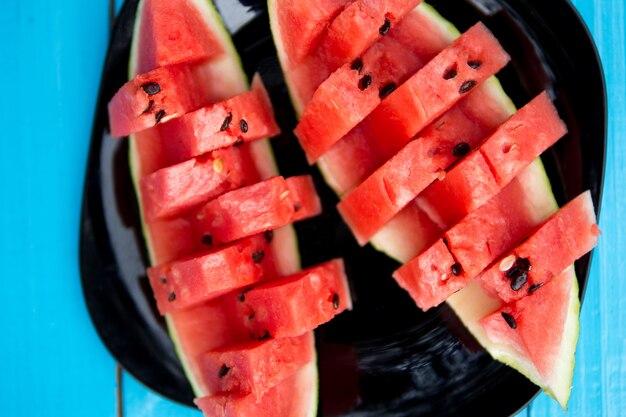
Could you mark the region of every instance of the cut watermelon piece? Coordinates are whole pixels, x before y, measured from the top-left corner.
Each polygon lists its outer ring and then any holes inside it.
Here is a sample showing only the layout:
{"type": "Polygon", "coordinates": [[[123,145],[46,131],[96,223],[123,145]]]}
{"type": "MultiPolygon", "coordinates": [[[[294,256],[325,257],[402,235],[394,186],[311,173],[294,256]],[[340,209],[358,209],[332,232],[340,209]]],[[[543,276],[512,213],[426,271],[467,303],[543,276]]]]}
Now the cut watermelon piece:
{"type": "Polygon", "coordinates": [[[140,24],[138,45],[143,58],[139,64],[138,72],[143,73],[161,67],[180,63],[213,59],[225,53],[224,48],[218,40],[215,34],[206,24],[204,17],[192,0],[184,0],[173,2],[169,0],[142,0],[139,12],[140,16],[140,24]],[[162,42],[165,38],[168,42],[162,42]]]}
{"type": "Polygon", "coordinates": [[[388,0],[383,2],[376,0],[357,0],[347,5],[331,22],[320,42],[319,49],[316,54],[321,55],[324,62],[333,70],[346,63],[351,62],[381,37],[387,35],[393,27],[423,0],[388,0]]]}
{"type": "Polygon", "coordinates": [[[226,192],[252,183],[256,177],[256,173],[245,160],[240,149],[232,147],[214,151],[208,154],[162,169],[142,178],[140,182],[140,196],[146,219],[150,222],[160,219],[180,215],[194,207],[226,192]]]}
{"type": "Polygon", "coordinates": [[[285,52],[289,59],[289,66],[292,67],[299,63],[306,57],[310,55],[317,46],[321,37],[327,29],[330,23],[342,10],[350,0],[323,0],[312,2],[301,2],[289,0],[274,0],[268,6],[269,10],[277,14],[275,20],[280,29],[280,45],[277,45],[277,50],[285,52]],[[292,36],[297,33],[298,37],[292,36]]]}
{"type": "Polygon", "coordinates": [[[166,314],[176,309],[182,309],[218,296],[261,280],[262,270],[258,253],[265,253],[266,241],[261,237],[255,237],[221,249],[198,256],[180,260],[167,264],[154,267],[148,269],[148,276],[157,302],[157,306],[161,314],[166,314]]]}
{"type": "Polygon", "coordinates": [[[230,392],[252,393],[256,398],[260,398],[269,390],[298,371],[303,366],[311,361],[315,356],[315,348],[313,334],[309,332],[299,337],[265,340],[261,342],[257,341],[234,345],[200,354],[199,361],[202,369],[201,373],[206,376],[209,393],[230,392]]]}
{"type": "Polygon", "coordinates": [[[203,62],[191,64],[180,64],[157,68],[146,73],[141,73],[127,83],[113,96],[108,106],[109,120],[112,137],[116,138],[126,136],[149,128],[209,104],[212,93],[212,86],[210,68],[209,64],[203,62]]]}
{"type": "Polygon", "coordinates": [[[353,63],[345,65],[320,86],[306,106],[295,132],[310,162],[314,162],[334,144],[371,113],[367,125],[378,136],[407,141],[427,125],[441,115],[476,86],[501,69],[510,59],[498,42],[484,25],[478,23],[396,89],[396,83],[387,79],[374,79],[378,74],[361,73],[363,69],[353,63]]]}
{"type": "Polygon", "coordinates": [[[433,149],[428,141],[417,140],[410,143],[395,156],[351,192],[347,194],[337,206],[339,212],[357,239],[358,243],[362,246],[396,214],[419,194],[423,190],[440,176],[445,175],[445,165],[439,164],[437,160],[431,156],[437,149],[433,149]]]}
{"type": "Polygon", "coordinates": [[[370,125],[378,136],[395,136],[409,139],[442,114],[474,88],[501,69],[509,62],[510,58],[490,31],[481,23],[477,23],[457,39],[382,102],[370,116],[370,125]]]}
{"type": "Polygon", "coordinates": [[[210,105],[186,114],[160,126],[160,133],[162,150],[168,157],[170,163],[175,164],[216,149],[233,145],[239,146],[246,142],[252,141],[279,135],[280,130],[275,121],[271,102],[258,74],[253,80],[252,90],[219,103],[210,105]]]}
{"type": "Polygon", "coordinates": [[[435,243],[440,250],[426,250],[395,271],[393,275],[403,288],[412,289],[410,294],[420,308],[426,310],[443,302],[455,291],[461,288],[472,278],[476,276],[492,262],[524,237],[529,235],[537,223],[533,211],[528,208],[523,185],[518,181],[513,181],[491,200],[469,215],[462,221],[445,233],[445,237],[435,243]],[[421,288],[428,288],[428,292],[420,292],[421,288]],[[441,271],[434,275],[432,271],[441,271]],[[446,247],[447,251],[442,250],[446,247]]]}
{"type": "Polygon", "coordinates": [[[486,336],[493,345],[489,351],[495,359],[512,365],[557,400],[565,410],[570,395],[575,356],[575,350],[579,327],[578,318],[580,307],[578,296],[578,284],[573,269],[568,269],[551,280],[532,294],[504,307],[480,320],[486,336]]]}
{"type": "Polygon", "coordinates": [[[276,177],[226,193],[204,205],[194,217],[194,229],[203,236],[210,235],[214,243],[224,243],[278,228],[301,219],[319,214],[321,210],[321,204],[316,194],[306,195],[315,191],[311,178],[307,176],[295,180],[276,177]]]}
{"type": "Polygon", "coordinates": [[[419,206],[443,229],[451,227],[468,214],[486,202],[517,175],[540,154],[550,147],[568,131],[546,92],[542,92],[497,129],[478,149],[480,156],[475,155],[474,163],[464,160],[452,169],[442,181],[436,182],[424,191],[416,200],[419,206]],[[454,204],[447,203],[454,200],[454,204]]]}
{"type": "MultiPolygon", "coordinates": [[[[194,359],[195,355],[228,343],[249,340],[249,334],[245,328],[238,328],[233,321],[234,316],[222,305],[219,309],[216,302],[212,301],[169,313],[165,317],[169,331],[179,356],[196,395],[200,397],[206,394],[206,388],[200,378],[197,365],[194,359]]],[[[225,53],[208,61],[197,55],[189,57],[187,64],[202,62],[204,77],[197,83],[190,79],[187,84],[190,90],[200,91],[207,90],[205,100],[197,108],[231,98],[247,91],[247,82],[238,56],[216,10],[211,3],[204,0],[190,0],[188,4],[196,8],[217,44],[225,53]],[[204,79],[212,80],[205,84],[204,79]]],[[[185,218],[173,218],[149,223],[143,222],[144,234],[151,263],[157,265],[206,251],[206,245],[197,239],[185,218]]],[[[130,137],[129,159],[135,188],[139,191],[139,181],[146,175],[171,165],[167,156],[159,146],[154,146],[158,141],[163,124],[159,123],[155,128],[144,130],[130,137]]],[[[263,277],[291,274],[300,268],[295,235],[292,226],[285,226],[274,231],[265,251],[265,256],[261,264],[264,272],[263,277]]],[[[247,173],[253,174],[253,181],[258,181],[278,174],[272,153],[267,139],[242,144],[238,149],[247,173]]],[[[317,390],[316,368],[313,363],[301,376],[300,385],[284,384],[284,390],[293,401],[294,407],[315,410],[317,390]]],[[[129,78],[133,78],[157,60],[139,45],[139,39],[144,37],[140,17],[135,23],[129,66],[129,78]]],[[[155,30],[153,44],[168,43],[167,39],[160,37],[164,32],[155,30]]],[[[213,42],[197,33],[196,42],[213,42]]],[[[181,2],[173,0],[172,7],[181,2]]],[[[141,209],[143,220],[146,213],[141,209]]]]}
{"type": "Polygon", "coordinates": [[[241,311],[245,317],[252,318],[248,323],[249,330],[259,339],[271,338],[295,337],[314,329],[320,325],[329,321],[336,315],[352,307],[351,298],[342,260],[337,259],[308,269],[289,277],[256,286],[241,295],[241,311]]]}
{"type": "Polygon", "coordinates": [[[258,399],[252,394],[234,393],[226,393],[203,397],[195,400],[196,405],[201,409],[206,417],[239,417],[243,416],[268,417],[293,417],[298,416],[315,417],[317,408],[317,376],[316,365],[314,361],[303,367],[295,374],[268,391],[264,396],[258,399]]]}
{"type": "Polygon", "coordinates": [[[519,246],[496,262],[479,276],[479,281],[487,291],[499,297],[505,303],[515,301],[535,291],[553,277],[559,274],[576,260],[594,248],[597,244],[598,237],[600,232],[596,224],[594,208],[590,193],[586,191],[563,207],[544,224],[532,235],[519,246]],[[545,255],[550,252],[550,256],[545,255]]]}

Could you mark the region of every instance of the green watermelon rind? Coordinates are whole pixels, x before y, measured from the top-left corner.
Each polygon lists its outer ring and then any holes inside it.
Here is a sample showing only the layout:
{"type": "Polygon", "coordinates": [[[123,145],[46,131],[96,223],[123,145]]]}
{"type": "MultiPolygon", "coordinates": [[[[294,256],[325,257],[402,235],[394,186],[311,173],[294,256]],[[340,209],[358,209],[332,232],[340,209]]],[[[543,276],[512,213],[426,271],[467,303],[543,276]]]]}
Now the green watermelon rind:
{"type": "MultiPolygon", "coordinates": [[[[226,59],[230,61],[233,71],[228,73],[240,78],[241,83],[241,92],[249,90],[249,85],[241,61],[230,36],[214,4],[209,0],[192,0],[202,12],[208,24],[214,29],[226,51],[226,59]]],[[[300,258],[295,230],[292,225],[282,227],[278,232],[281,237],[276,236],[272,244],[279,248],[276,252],[282,255],[276,262],[282,262],[278,267],[285,275],[296,272],[300,267],[300,258]]],[[[278,168],[268,140],[260,140],[252,143],[255,162],[259,170],[264,177],[278,175],[278,168]]],[[[187,378],[195,395],[199,398],[204,394],[192,371],[189,363],[183,352],[180,340],[170,315],[166,315],[165,319],[168,332],[187,378]]],[[[140,28],[140,17],[144,1],[140,1],[137,8],[135,24],[133,30],[133,39],[131,45],[128,73],[128,78],[132,79],[137,73],[138,50],[137,41],[140,28]]],[[[139,161],[134,136],[132,134],[129,138],[129,165],[132,179],[135,190],[139,190],[139,161]]],[[[154,251],[149,232],[145,222],[140,197],[136,194],[144,239],[151,264],[154,264],[154,251]]],[[[314,371],[311,376],[313,385],[311,392],[310,417],[315,416],[317,412],[318,386],[318,377],[317,366],[313,366],[314,371]]]]}
{"type": "MultiPolygon", "coordinates": [[[[565,341],[562,345],[562,353],[566,359],[559,362],[554,373],[557,377],[557,381],[551,381],[547,384],[543,383],[534,369],[528,366],[513,353],[501,351],[486,336],[478,323],[479,319],[495,311],[501,307],[500,303],[487,295],[478,284],[470,283],[470,285],[454,295],[447,301],[468,330],[494,358],[519,371],[556,400],[557,400],[565,410],[571,387],[569,383],[572,379],[574,366],[574,354],[578,336],[580,304],[575,290],[570,301],[568,317],[566,322],[565,341]],[[482,306],[482,310],[476,309],[477,305],[482,306]]],[[[524,170],[528,174],[522,177],[526,180],[524,185],[529,191],[531,205],[530,212],[534,213],[538,224],[559,209],[552,188],[540,156],[524,170]]],[[[460,36],[459,30],[449,21],[442,16],[429,4],[423,3],[414,10],[426,16],[441,29],[442,33],[449,37],[450,42],[460,36]]],[[[496,76],[492,76],[483,85],[488,89],[493,99],[511,114],[516,113],[516,108],[511,99],[505,92],[496,76]]],[[[370,242],[376,249],[401,262],[406,262],[393,247],[401,244],[392,232],[378,235],[370,242]]],[[[269,17],[280,62],[284,66],[288,61],[282,46],[282,41],[277,23],[275,0],[268,0],[269,17]]],[[[293,106],[298,116],[302,113],[304,103],[299,102],[293,92],[292,81],[285,70],[285,79],[293,106]]],[[[323,176],[328,179],[324,169],[320,166],[323,176]]],[[[328,184],[332,186],[332,181],[327,181],[328,184]]]]}

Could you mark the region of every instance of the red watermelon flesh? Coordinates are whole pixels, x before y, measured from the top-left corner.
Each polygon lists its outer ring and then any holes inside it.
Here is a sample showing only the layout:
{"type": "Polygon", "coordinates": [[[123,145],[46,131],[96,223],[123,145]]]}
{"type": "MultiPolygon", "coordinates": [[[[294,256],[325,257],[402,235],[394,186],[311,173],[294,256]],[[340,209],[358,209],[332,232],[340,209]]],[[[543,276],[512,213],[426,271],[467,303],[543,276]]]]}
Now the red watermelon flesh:
{"type": "Polygon", "coordinates": [[[145,73],[141,73],[121,87],[108,104],[109,120],[112,137],[116,138],[126,136],[152,127],[158,124],[192,111],[210,103],[211,92],[214,84],[211,80],[210,73],[210,63],[201,62],[190,64],[180,64],[161,67],[145,73]]]}
{"type": "Polygon", "coordinates": [[[553,277],[559,274],[576,260],[595,247],[600,232],[596,224],[595,214],[590,192],[585,192],[563,207],[518,247],[501,258],[479,276],[480,284],[490,293],[496,295],[506,303],[515,301],[538,289],[553,277]]]}
{"type": "Polygon", "coordinates": [[[295,374],[272,388],[258,400],[253,394],[235,393],[224,393],[202,397],[195,400],[196,405],[201,409],[206,417],[239,417],[243,416],[268,417],[290,417],[311,415],[311,410],[315,409],[316,397],[314,393],[317,385],[315,362],[313,361],[303,367],[295,374]]]}
{"type": "MultiPolygon", "coordinates": [[[[555,277],[532,294],[505,306],[480,320],[480,325],[484,328],[486,335],[492,342],[513,348],[522,360],[529,362],[525,367],[534,369],[545,386],[555,388],[551,380],[558,377],[565,381],[572,381],[564,375],[559,375],[560,371],[569,372],[573,371],[573,363],[565,364],[565,369],[558,369],[563,360],[573,360],[573,352],[569,352],[571,357],[562,352],[569,344],[565,339],[572,333],[567,324],[568,313],[572,303],[577,304],[578,288],[573,270],[569,269],[555,277]]],[[[568,382],[567,387],[562,387],[562,392],[552,392],[562,404],[566,404],[571,386],[568,382]]],[[[578,333],[576,328],[573,337],[578,333]]]]}
{"type": "MultiPolygon", "coordinates": [[[[379,137],[374,135],[373,130],[368,127],[369,118],[366,118],[364,122],[355,128],[330,149],[319,161],[319,165],[331,187],[341,196],[363,181],[404,146],[408,141],[389,136],[379,137]]],[[[480,86],[421,132],[416,140],[429,141],[435,145],[437,157],[442,159],[442,163],[449,165],[457,159],[452,153],[453,147],[462,142],[467,143],[472,149],[482,141],[489,132],[501,123],[505,121],[509,114],[502,109],[487,113],[477,112],[483,102],[491,98],[490,89],[480,86]]]]}
{"type": "Polygon", "coordinates": [[[319,50],[315,53],[322,56],[322,60],[333,70],[346,63],[350,62],[356,58],[381,37],[387,35],[392,27],[403,18],[423,0],[388,0],[382,2],[378,0],[356,0],[346,6],[336,18],[331,21],[327,30],[320,40],[319,50]]]}
{"type": "Polygon", "coordinates": [[[336,315],[352,307],[351,299],[342,259],[337,259],[313,267],[291,276],[256,286],[242,294],[240,306],[242,314],[246,317],[253,317],[248,322],[248,328],[257,337],[262,339],[270,337],[274,338],[293,337],[303,334],[330,320],[336,315]]]}
{"type": "Polygon", "coordinates": [[[370,126],[375,129],[375,134],[409,139],[442,114],[473,89],[505,66],[510,58],[490,31],[481,23],[477,23],[458,38],[382,102],[370,116],[371,122],[370,126]]]}
{"type": "Polygon", "coordinates": [[[438,149],[433,149],[428,141],[417,140],[410,143],[356,188],[345,196],[337,206],[339,212],[357,239],[359,244],[363,245],[396,214],[409,203],[425,188],[440,176],[445,174],[446,165],[439,164],[437,160],[431,156],[438,149]]]}
{"type": "MultiPolygon", "coordinates": [[[[307,104],[295,132],[310,162],[314,162],[367,116],[371,113],[367,126],[379,137],[392,137],[394,141],[407,141],[427,125],[441,115],[476,86],[499,70],[508,62],[509,58],[493,35],[481,23],[469,30],[396,89],[399,80],[382,78],[377,74],[352,69],[353,64],[346,64],[321,85],[307,104]]],[[[400,55],[406,54],[406,49],[394,42],[400,55]]]]}
{"type": "Polygon", "coordinates": [[[384,38],[371,47],[355,62],[345,64],[327,78],[317,89],[305,108],[299,123],[294,131],[300,142],[310,163],[314,162],[343,136],[359,123],[381,102],[381,93],[392,88],[397,84],[403,81],[409,70],[422,65],[411,55],[406,56],[406,50],[392,39],[384,38]]]}
{"type": "Polygon", "coordinates": [[[464,160],[454,167],[442,181],[436,182],[426,189],[417,199],[418,205],[441,227],[446,229],[457,223],[468,214],[483,204],[498,192],[500,188],[508,183],[539,155],[552,145],[565,134],[567,130],[546,92],[543,92],[518,111],[497,129],[478,149],[480,155],[475,155],[474,161],[480,160],[480,164],[464,160]],[[454,205],[448,202],[454,200],[454,205]]]}
{"type": "Polygon", "coordinates": [[[258,254],[264,253],[266,245],[263,237],[254,237],[223,248],[200,255],[179,260],[170,263],[149,268],[148,275],[159,310],[163,315],[177,309],[182,309],[222,295],[233,290],[260,281],[263,271],[258,254]]]}
{"type": "Polygon", "coordinates": [[[199,355],[198,361],[210,394],[222,392],[231,392],[252,393],[255,397],[260,399],[267,391],[292,375],[300,368],[311,361],[315,357],[313,332],[308,332],[301,336],[290,338],[273,339],[249,342],[231,345],[215,350],[205,352],[199,355]]]}
{"type": "Polygon", "coordinates": [[[426,310],[441,303],[455,291],[462,288],[471,278],[475,277],[492,262],[523,238],[531,233],[536,222],[532,212],[526,206],[523,185],[516,181],[513,181],[498,194],[445,233],[444,237],[435,244],[440,250],[428,249],[416,256],[394,272],[393,276],[406,288],[415,289],[411,295],[421,309],[426,310]],[[442,273],[431,274],[434,268],[442,273]],[[423,288],[429,288],[428,292],[417,291],[423,288]],[[443,286],[440,281],[449,281],[443,286]],[[448,252],[443,251],[443,247],[447,247],[448,252]],[[448,273],[443,280],[444,273],[448,273]]]}
{"type": "Polygon", "coordinates": [[[160,127],[161,145],[171,164],[178,163],[216,149],[233,145],[239,146],[246,142],[275,136],[281,132],[275,121],[271,103],[260,77],[256,76],[253,81],[252,90],[218,103],[207,106],[174,119],[160,127]]]}
{"type": "Polygon", "coordinates": [[[275,4],[268,8],[277,13],[277,18],[280,29],[281,46],[276,49],[284,51],[288,58],[290,67],[294,66],[312,53],[319,43],[320,39],[327,29],[330,23],[343,9],[350,0],[323,0],[312,2],[307,2],[288,0],[275,0],[275,4]],[[293,36],[296,32],[299,36],[293,36]]]}
{"type": "Polygon", "coordinates": [[[138,72],[143,73],[168,65],[200,60],[208,60],[224,54],[224,49],[217,39],[215,34],[207,25],[202,13],[191,0],[172,1],[168,0],[143,0],[141,10],[141,27],[139,33],[138,47],[141,52],[138,64],[138,72]]]}
{"type": "Polygon", "coordinates": [[[223,243],[232,241],[286,225],[305,216],[313,216],[321,213],[321,205],[316,195],[305,195],[315,191],[310,178],[295,180],[286,180],[282,177],[276,177],[226,193],[204,205],[193,217],[195,230],[202,235],[210,235],[215,243],[223,243]],[[314,205],[307,208],[306,203],[314,205]]]}
{"type": "Polygon", "coordinates": [[[214,198],[226,192],[251,183],[256,176],[254,169],[245,160],[240,149],[233,147],[213,151],[209,153],[157,171],[142,178],[140,182],[140,195],[145,216],[149,222],[168,217],[179,215],[202,203],[214,198]]]}

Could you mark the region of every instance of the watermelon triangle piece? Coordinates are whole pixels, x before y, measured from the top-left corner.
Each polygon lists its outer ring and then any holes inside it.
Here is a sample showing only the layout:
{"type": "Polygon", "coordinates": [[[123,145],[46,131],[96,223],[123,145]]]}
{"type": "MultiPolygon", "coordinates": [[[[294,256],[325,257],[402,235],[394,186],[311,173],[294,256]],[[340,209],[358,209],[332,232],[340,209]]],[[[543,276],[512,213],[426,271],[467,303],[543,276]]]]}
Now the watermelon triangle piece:
{"type": "Polygon", "coordinates": [[[494,358],[515,368],[548,393],[565,409],[570,394],[575,358],[575,352],[579,329],[579,318],[580,303],[578,297],[578,284],[573,268],[569,268],[532,294],[502,308],[480,320],[480,324],[484,330],[487,338],[492,342],[489,351],[494,358]]]}

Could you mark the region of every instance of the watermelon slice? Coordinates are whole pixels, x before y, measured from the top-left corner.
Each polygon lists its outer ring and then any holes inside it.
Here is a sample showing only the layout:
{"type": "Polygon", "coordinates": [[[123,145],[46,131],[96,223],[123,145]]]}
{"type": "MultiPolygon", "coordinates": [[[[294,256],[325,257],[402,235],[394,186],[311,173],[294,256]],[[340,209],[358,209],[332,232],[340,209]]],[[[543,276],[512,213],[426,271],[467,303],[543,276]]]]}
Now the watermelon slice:
{"type": "Polygon", "coordinates": [[[286,180],[282,177],[276,177],[226,193],[204,205],[194,217],[193,230],[203,236],[211,236],[212,242],[218,244],[232,241],[274,229],[304,218],[314,216],[321,213],[321,204],[316,194],[311,177],[306,177],[286,180]]]}
{"type": "Polygon", "coordinates": [[[206,24],[205,20],[192,0],[185,0],[173,2],[169,0],[144,0],[140,7],[138,25],[140,25],[138,45],[143,57],[137,69],[139,73],[148,72],[160,67],[180,63],[214,59],[225,53],[224,46],[219,42],[215,33],[206,24]],[[165,38],[168,42],[162,42],[165,38]]]}
{"type": "Polygon", "coordinates": [[[202,353],[199,358],[202,369],[202,374],[207,376],[208,389],[210,393],[227,392],[236,392],[251,393],[257,398],[261,398],[267,391],[292,375],[311,360],[315,355],[314,350],[315,348],[313,334],[309,332],[297,337],[248,342],[202,353]]]}
{"type": "Polygon", "coordinates": [[[268,417],[292,417],[297,416],[312,417],[316,415],[317,405],[316,396],[312,393],[316,393],[317,381],[317,372],[315,362],[310,362],[292,376],[271,389],[258,400],[253,394],[237,393],[226,393],[203,397],[195,400],[196,405],[203,411],[206,417],[239,417],[243,416],[268,417]]]}
{"type": "Polygon", "coordinates": [[[256,171],[245,159],[240,149],[235,147],[220,149],[199,157],[191,159],[181,163],[161,169],[142,178],[140,182],[140,196],[147,220],[151,222],[165,218],[180,215],[194,207],[226,192],[252,183],[257,176],[256,171]]]}
{"type": "Polygon", "coordinates": [[[569,398],[573,373],[575,348],[579,330],[578,319],[580,304],[578,297],[578,284],[573,268],[569,268],[530,295],[505,306],[480,320],[485,336],[491,344],[489,351],[494,358],[513,366],[557,400],[565,410],[569,398]]]}
{"type": "Polygon", "coordinates": [[[265,253],[266,243],[263,236],[240,241],[233,245],[198,256],[183,259],[167,264],[154,267],[148,269],[148,275],[160,314],[166,314],[176,309],[182,309],[218,296],[244,286],[249,285],[261,279],[262,269],[260,265],[265,253]]]}
{"type": "Polygon", "coordinates": [[[253,334],[262,339],[270,337],[277,338],[298,336],[328,321],[337,314],[352,308],[351,298],[342,260],[336,259],[306,270],[289,277],[256,286],[250,290],[242,293],[239,299],[241,303],[241,310],[245,317],[251,318],[248,323],[248,327],[253,334]]]}
{"type": "Polygon", "coordinates": [[[396,89],[396,83],[385,79],[375,79],[368,73],[361,75],[362,67],[354,63],[345,65],[320,86],[305,107],[299,123],[294,131],[306,153],[310,163],[314,162],[334,144],[371,113],[367,125],[378,137],[390,136],[408,140],[420,130],[442,114],[476,86],[501,69],[510,59],[490,32],[481,24],[477,24],[415,74],[396,89]],[[386,129],[378,128],[384,125],[386,129]]]}
{"type": "MultiPolygon", "coordinates": [[[[181,1],[190,6],[184,14],[173,14],[172,18],[190,19],[201,23],[211,35],[206,37],[192,29],[197,25],[169,22],[180,30],[179,39],[195,39],[196,42],[210,44],[214,50],[222,49],[223,54],[210,58],[203,52],[198,54],[191,50],[186,54],[181,52],[179,63],[163,62],[164,58],[153,54],[138,39],[151,39],[154,45],[165,42],[168,29],[162,27],[163,21],[136,19],[129,68],[129,79],[146,71],[180,65],[194,66],[199,65],[203,67],[203,75],[210,79],[220,79],[219,83],[197,83],[192,79],[187,79],[187,86],[192,90],[208,89],[206,99],[197,108],[243,94],[247,89],[247,83],[240,63],[229,36],[212,4],[204,0],[174,0],[171,7],[185,9],[186,5],[180,5],[181,1]]],[[[220,298],[170,313],[165,316],[169,331],[188,378],[197,396],[206,396],[207,389],[195,359],[198,354],[227,344],[250,339],[246,329],[233,323],[234,317],[224,306],[224,301],[220,298]]],[[[206,244],[195,239],[189,228],[189,221],[183,218],[176,218],[143,223],[145,239],[152,264],[159,265],[206,251],[206,244]]],[[[162,135],[159,129],[164,125],[160,122],[156,127],[144,130],[131,137],[129,157],[135,189],[139,190],[139,182],[144,176],[171,165],[168,157],[159,146],[153,146],[162,135]]],[[[295,272],[300,268],[295,235],[292,226],[285,226],[265,236],[267,246],[262,264],[263,271],[275,270],[267,276],[287,275],[295,272]]],[[[294,410],[309,410],[309,414],[314,414],[317,406],[317,372],[313,357],[311,364],[297,372],[298,377],[281,384],[281,392],[292,399],[294,410]]],[[[252,175],[251,182],[276,176],[277,171],[267,139],[242,144],[238,149],[243,162],[252,175]]],[[[140,1],[138,15],[143,16],[141,11],[145,1],[140,1]]],[[[203,46],[200,51],[207,51],[203,46]]],[[[277,409],[281,404],[274,404],[277,409]]]]}
{"type": "Polygon", "coordinates": [[[216,149],[233,145],[239,146],[246,142],[275,136],[281,132],[276,124],[270,100],[259,76],[253,78],[252,90],[221,102],[207,106],[174,119],[160,127],[161,145],[164,153],[169,157],[169,163],[178,163],[216,149]]]}
{"type": "Polygon", "coordinates": [[[500,260],[496,262],[479,276],[479,281],[484,288],[507,303],[517,300],[538,289],[554,276],[558,275],[576,260],[595,247],[600,232],[596,224],[595,214],[590,192],[585,192],[564,206],[532,235],[519,246],[500,260]],[[544,255],[550,253],[550,258],[544,255]]]}

